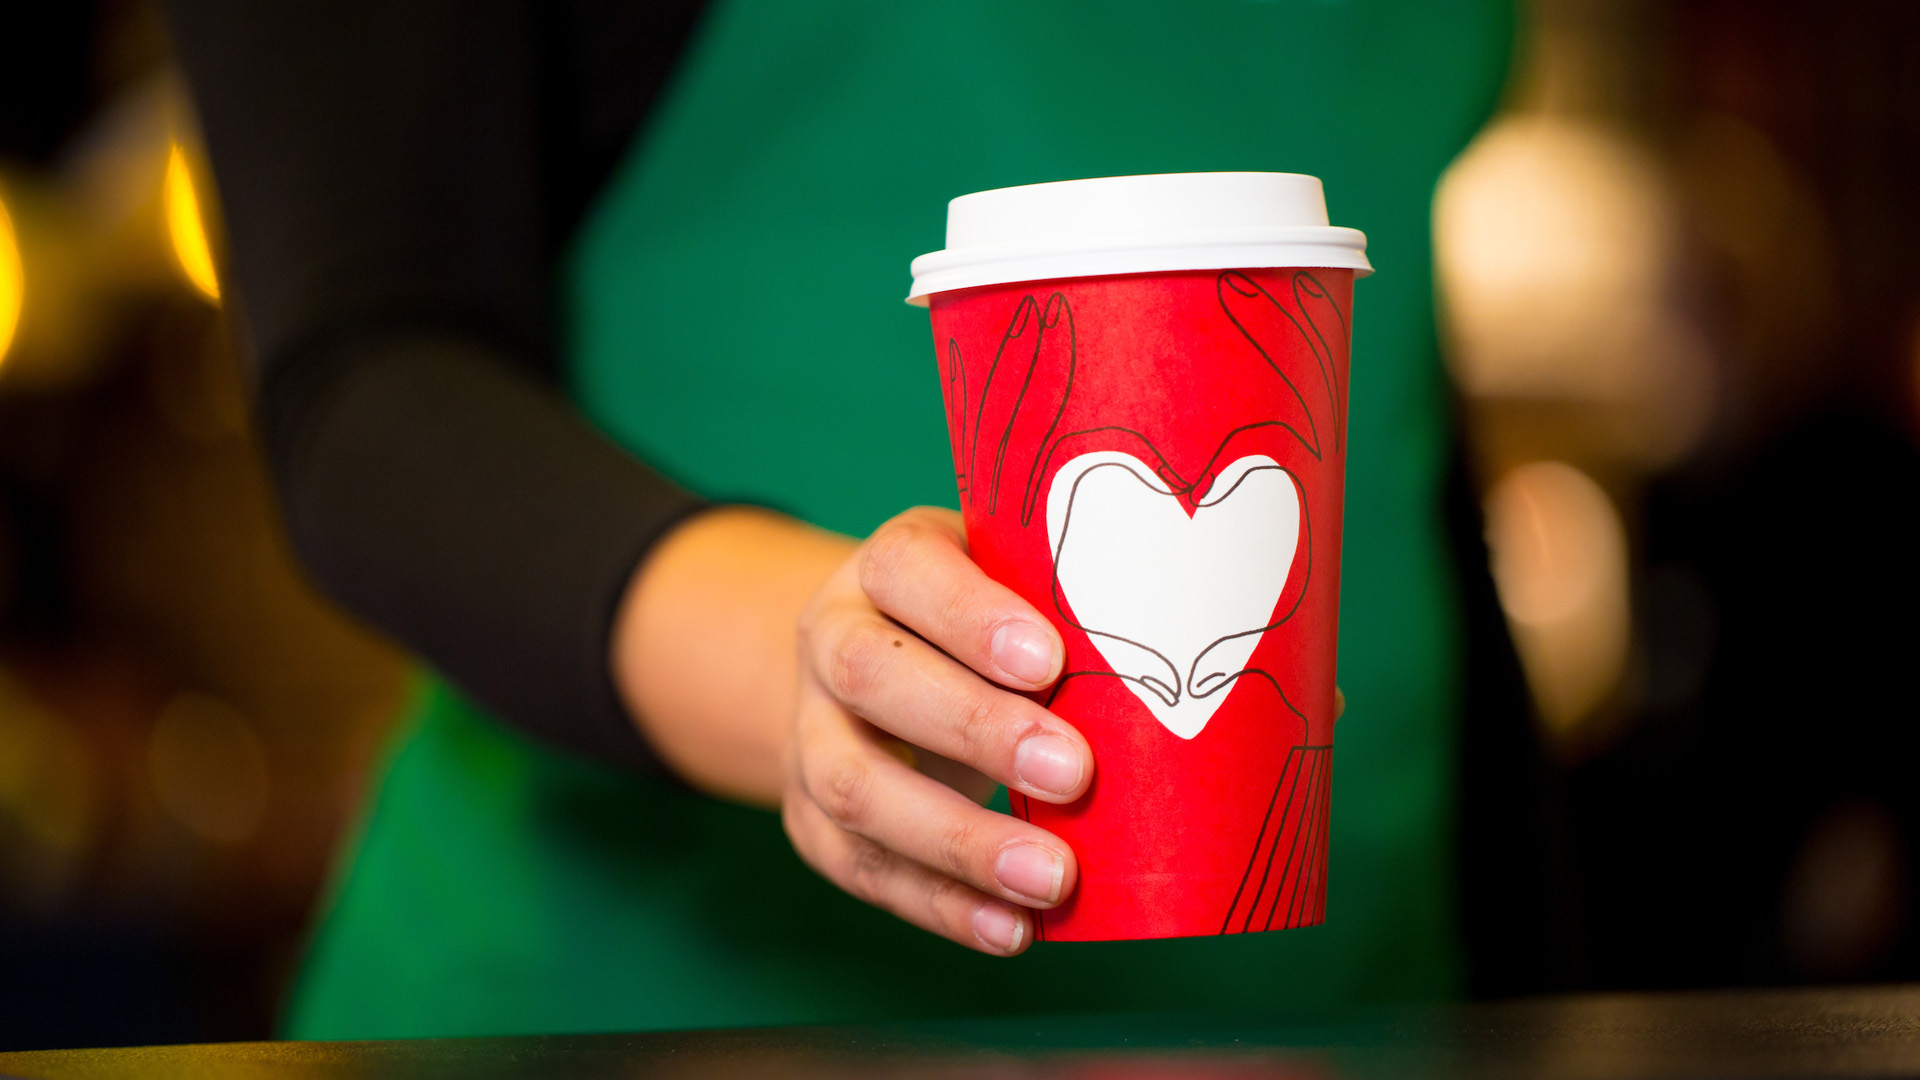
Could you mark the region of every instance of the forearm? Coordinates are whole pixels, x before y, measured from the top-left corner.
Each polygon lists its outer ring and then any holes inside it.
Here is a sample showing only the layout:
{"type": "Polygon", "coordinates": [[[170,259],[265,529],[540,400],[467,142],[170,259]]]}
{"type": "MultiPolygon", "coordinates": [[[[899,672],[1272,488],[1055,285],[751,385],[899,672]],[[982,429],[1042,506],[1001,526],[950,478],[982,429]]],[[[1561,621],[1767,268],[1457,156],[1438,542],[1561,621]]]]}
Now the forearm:
{"type": "Polygon", "coordinates": [[[522,0],[347,0],[315,6],[169,0],[171,34],[198,103],[231,237],[230,296],[255,364],[259,425],[293,544],[317,583],[343,606],[406,645],[507,723],[589,756],[645,769],[656,764],[615,691],[606,663],[608,633],[634,567],[654,540],[701,503],[591,429],[558,391],[551,311],[552,257],[582,200],[665,78],[698,6],[683,0],[633,15],[618,5],[568,6],[564,17],[522,0]],[[560,66],[561,59],[594,60],[591,73],[560,66]],[[611,100],[587,91],[615,87],[611,100]]]}
{"type": "Polygon", "coordinates": [[[766,806],[778,804],[782,784],[781,757],[790,726],[798,671],[795,625],[804,606],[856,547],[852,540],[767,511],[732,507],[712,510],[687,520],[658,543],[633,576],[617,613],[609,651],[615,686],[657,754],[687,782],[711,794],[766,806]]]}
{"type": "Polygon", "coordinates": [[[262,393],[262,431],[285,510],[289,536],[315,580],[346,608],[408,645],[500,717],[532,734],[598,758],[646,769],[652,759],[616,694],[605,660],[610,629],[634,566],[652,542],[701,504],[585,426],[570,406],[480,343],[452,336],[413,334],[347,345],[332,356],[274,368],[262,393]]]}

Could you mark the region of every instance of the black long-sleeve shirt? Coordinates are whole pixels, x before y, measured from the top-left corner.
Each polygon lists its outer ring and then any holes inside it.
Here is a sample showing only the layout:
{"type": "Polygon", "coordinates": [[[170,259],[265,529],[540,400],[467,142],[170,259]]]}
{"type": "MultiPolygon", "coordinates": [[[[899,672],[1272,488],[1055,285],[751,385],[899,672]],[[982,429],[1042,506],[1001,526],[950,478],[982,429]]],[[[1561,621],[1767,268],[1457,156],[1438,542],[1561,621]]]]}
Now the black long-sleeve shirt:
{"type": "Polygon", "coordinates": [[[339,0],[318,4],[173,0],[170,25],[205,131],[230,241],[229,290],[256,369],[259,422],[293,544],[314,579],[345,607],[399,639],[502,717],[540,736],[597,756],[644,766],[653,760],[614,692],[607,650],[615,609],[633,570],[655,539],[703,504],[602,437],[560,396],[553,296],[554,258],[659,94],[700,16],[698,1],[339,0]]]}

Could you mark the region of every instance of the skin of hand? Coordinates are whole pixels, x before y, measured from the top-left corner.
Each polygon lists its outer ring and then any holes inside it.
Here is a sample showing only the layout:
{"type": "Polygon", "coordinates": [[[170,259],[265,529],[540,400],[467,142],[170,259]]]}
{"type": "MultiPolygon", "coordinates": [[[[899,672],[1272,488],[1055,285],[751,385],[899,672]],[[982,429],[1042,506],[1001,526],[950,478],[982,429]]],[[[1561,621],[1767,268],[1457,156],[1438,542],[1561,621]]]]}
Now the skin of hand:
{"type": "Polygon", "coordinates": [[[616,687],[659,755],[688,783],[712,795],[780,808],[787,833],[804,860],[837,886],[916,925],[990,955],[1016,955],[1032,942],[1030,909],[1052,907],[1072,892],[1078,874],[1073,852],[1050,832],[980,806],[998,783],[1045,802],[1068,803],[1084,794],[1093,774],[1092,752],[1076,729],[1014,690],[1041,690],[1059,677],[1065,651],[1055,630],[1031,605],[980,572],[968,556],[959,514],[922,507],[894,518],[862,544],[762,510],[724,508],[697,515],[662,539],[635,573],[616,616],[610,657],[616,687]]]}

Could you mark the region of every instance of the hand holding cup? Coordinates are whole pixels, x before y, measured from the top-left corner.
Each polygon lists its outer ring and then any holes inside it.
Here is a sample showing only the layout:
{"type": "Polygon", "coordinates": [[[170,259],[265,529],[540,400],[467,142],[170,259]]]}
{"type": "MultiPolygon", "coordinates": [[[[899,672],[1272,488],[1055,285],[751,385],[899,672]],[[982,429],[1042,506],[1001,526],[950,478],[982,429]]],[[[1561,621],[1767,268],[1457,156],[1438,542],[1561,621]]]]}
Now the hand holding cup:
{"type": "Polygon", "coordinates": [[[958,513],[922,507],[897,516],[874,533],[815,596],[800,620],[800,683],[787,755],[782,808],[784,826],[801,857],[839,887],[916,925],[983,952],[1011,956],[1034,940],[1029,909],[1054,907],[1072,892],[1078,876],[1074,852],[1051,832],[981,806],[998,783],[1032,800],[1065,804],[1082,796],[1093,777],[1093,754],[1079,731],[1018,691],[1040,691],[1059,678],[1064,652],[1058,633],[1032,605],[981,572],[969,557],[958,513]]]}

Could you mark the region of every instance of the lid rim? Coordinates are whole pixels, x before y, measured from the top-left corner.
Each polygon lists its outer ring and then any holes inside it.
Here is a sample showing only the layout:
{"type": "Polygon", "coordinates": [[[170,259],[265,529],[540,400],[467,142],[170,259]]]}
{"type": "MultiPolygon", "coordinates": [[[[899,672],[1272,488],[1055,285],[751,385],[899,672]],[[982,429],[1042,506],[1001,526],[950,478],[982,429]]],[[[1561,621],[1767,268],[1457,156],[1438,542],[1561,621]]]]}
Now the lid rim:
{"type": "Polygon", "coordinates": [[[913,283],[906,302],[922,307],[933,294],[1017,282],[1141,273],[1290,267],[1352,269],[1360,278],[1374,271],[1365,254],[1365,238],[1358,231],[1340,227],[1303,227],[1284,230],[1293,237],[1257,236],[1197,243],[1180,236],[1167,237],[1156,243],[1141,243],[1137,234],[1124,244],[1084,245],[1004,245],[932,252],[912,260],[913,283]]]}
{"type": "Polygon", "coordinates": [[[922,304],[933,293],[1012,282],[1163,271],[1297,266],[1350,268],[1363,276],[1371,272],[1363,232],[1329,223],[1321,180],[1305,173],[1241,172],[1188,172],[1088,178],[1000,188],[963,195],[949,202],[945,248],[913,259],[909,303],[922,304]]]}

